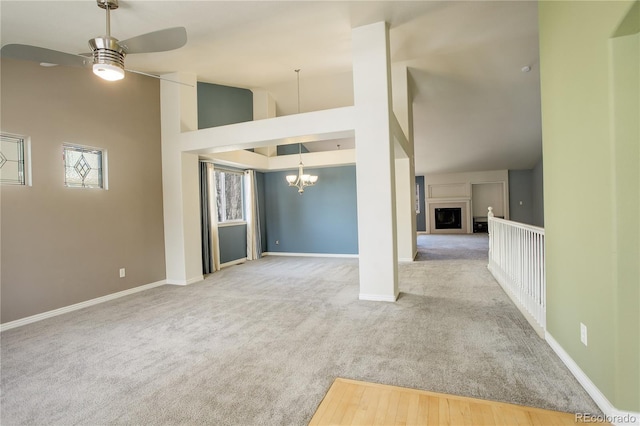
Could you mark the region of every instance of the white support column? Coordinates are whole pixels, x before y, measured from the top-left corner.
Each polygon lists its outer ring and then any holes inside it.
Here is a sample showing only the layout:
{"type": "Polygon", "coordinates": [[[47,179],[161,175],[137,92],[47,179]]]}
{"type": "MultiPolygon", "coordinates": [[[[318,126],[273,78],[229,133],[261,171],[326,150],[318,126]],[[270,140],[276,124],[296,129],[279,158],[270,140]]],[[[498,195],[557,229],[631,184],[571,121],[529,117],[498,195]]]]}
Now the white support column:
{"type": "MultiPolygon", "coordinates": [[[[270,93],[263,89],[252,89],[253,97],[253,121],[276,117],[276,104],[274,99],[270,93]]],[[[272,146],[255,148],[255,152],[268,157],[272,157],[277,155],[277,146],[272,146]]]]}
{"type": "Polygon", "coordinates": [[[195,75],[187,74],[172,74],[167,78],[191,84],[195,87],[187,86],[161,80],[161,122],[164,231],[165,241],[166,275],[167,283],[184,285],[203,280],[202,273],[200,223],[198,155],[183,153],[180,141],[180,133],[184,131],[197,130],[197,96],[195,75]]]}
{"type": "Polygon", "coordinates": [[[252,89],[253,97],[253,121],[258,120],[276,117],[276,104],[274,99],[269,92],[263,89],[252,89]]]}
{"type": "Polygon", "coordinates": [[[394,144],[391,132],[392,103],[391,96],[391,78],[389,56],[389,33],[386,23],[380,22],[353,29],[352,34],[355,119],[359,260],[360,300],[396,301],[399,292],[398,286],[395,175],[394,144]]]}
{"type": "MultiPolygon", "coordinates": [[[[410,150],[402,155],[396,154],[396,194],[398,246],[398,260],[403,261],[413,261],[417,253],[417,234],[415,200],[416,196],[415,187],[415,173],[413,127],[413,121],[412,98],[409,71],[405,64],[393,67],[392,76],[393,110],[397,120],[407,140],[405,146],[410,150]]],[[[399,149],[395,149],[397,154],[399,149]]]]}
{"type": "Polygon", "coordinates": [[[396,202],[398,253],[398,261],[409,262],[414,260],[417,248],[416,218],[415,207],[415,176],[412,165],[412,160],[408,157],[395,159],[396,198],[396,202]]]}
{"type": "Polygon", "coordinates": [[[392,72],[392,84],[393,106],[393,111],[411,147],[413,147],[413,116],[411,86],[408,67],[403,64],[393,65],[392,72]]]}

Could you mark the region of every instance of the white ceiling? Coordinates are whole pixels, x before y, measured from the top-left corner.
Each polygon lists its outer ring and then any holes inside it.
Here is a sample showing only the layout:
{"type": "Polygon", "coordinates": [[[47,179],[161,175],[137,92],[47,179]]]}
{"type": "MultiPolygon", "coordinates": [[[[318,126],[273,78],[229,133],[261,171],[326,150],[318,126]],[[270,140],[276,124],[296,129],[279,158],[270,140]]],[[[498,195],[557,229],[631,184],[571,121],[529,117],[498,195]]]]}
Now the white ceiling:
{"type": "MultiPolygon", "coordinates": [[[[429,173],[532,168],[541,158],[540,92],[539,85],[537,13],[537,1],[351,1],[121,1],[119,9],[112,12],[111,25],[112,35],[122,40],[144,33],[175,26],[186,26],[189,41],[185,47],[171,52],[131,55],[126,58],[127,68],[156,73],[182,71],[195,73],[200,81],[247,88],[265,88],[274,95],[279,115],[296,113],[296,68],[300,68],[301,112],[353,104],[351,72],[351,28],[384,20],[390,24],[392,62],[409,66],[414,88],[414,132],[417,174],[429,173]],[[527,65],[533,69],[528,74],[520,71],[527,65]]],[[[2,1],[0,7],[2,44],[21,43],[73,53],[88,52],[87,40],[104,33],[105,17],[93,0],[65,1],[2,1]]],[[[340,141],[344,149],[348,141],[340,141]]]]}

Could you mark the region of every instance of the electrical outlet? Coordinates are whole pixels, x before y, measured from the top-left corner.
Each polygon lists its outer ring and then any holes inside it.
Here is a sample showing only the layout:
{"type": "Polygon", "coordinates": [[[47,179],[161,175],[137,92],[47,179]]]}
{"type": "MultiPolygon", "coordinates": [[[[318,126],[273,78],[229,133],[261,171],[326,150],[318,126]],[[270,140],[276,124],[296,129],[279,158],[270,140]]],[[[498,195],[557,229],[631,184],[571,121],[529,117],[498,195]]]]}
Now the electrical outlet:
{"type": "Polygon", "coordinates": [[[279,240],[276,240],[275,243],[277,245],[279,245],[279,240]]]}
{"type": "Polygon", "coordinates": [[[125,268],[120,268],[119,271],[119,276],[120,278],[124,278],[126,274],[125,273],[125,268]]]}
{"type": "Polygon", "coordinates": [[[586,346],[587,346],[587,327],[585,324],[581,323],[580,324],[580,339],[582,343],[586,346]]]}

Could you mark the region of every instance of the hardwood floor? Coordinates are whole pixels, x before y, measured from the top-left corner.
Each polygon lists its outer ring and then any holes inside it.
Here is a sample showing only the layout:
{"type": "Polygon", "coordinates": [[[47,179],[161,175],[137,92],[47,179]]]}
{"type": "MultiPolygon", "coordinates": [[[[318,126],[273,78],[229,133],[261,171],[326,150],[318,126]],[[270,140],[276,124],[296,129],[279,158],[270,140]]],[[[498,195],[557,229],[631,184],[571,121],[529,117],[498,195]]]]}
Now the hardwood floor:
{"type": "Polygon", "coordinates": [[[474,426],[485,425],[575,425],[575,417],[574,413],[566,413],[503,403],[377,384],[337,378],[332,385],[311,420],[309,425],[470,425],[474,426]]]}

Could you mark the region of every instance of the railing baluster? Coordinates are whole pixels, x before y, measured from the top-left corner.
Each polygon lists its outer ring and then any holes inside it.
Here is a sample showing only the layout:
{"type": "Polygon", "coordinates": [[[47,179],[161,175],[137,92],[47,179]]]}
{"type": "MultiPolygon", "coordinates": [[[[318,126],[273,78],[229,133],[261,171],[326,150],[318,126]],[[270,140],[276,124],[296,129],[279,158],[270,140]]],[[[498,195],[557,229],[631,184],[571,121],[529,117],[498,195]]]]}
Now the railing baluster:
{"type": "Polygon", "coordinates": [[[495,218],[490,210],[488,217],[489,243],[489,269],[506,292],[525,314],[529,314],[531,320],[537,324],[538,332],[543,334],[546,327],[546,282],[544,256],[544,229],[537,227],[501,219],[495,218]]]}

